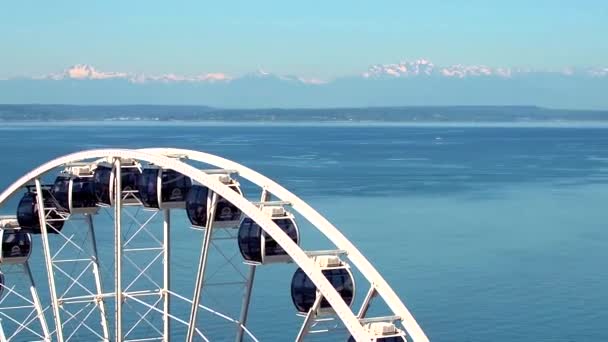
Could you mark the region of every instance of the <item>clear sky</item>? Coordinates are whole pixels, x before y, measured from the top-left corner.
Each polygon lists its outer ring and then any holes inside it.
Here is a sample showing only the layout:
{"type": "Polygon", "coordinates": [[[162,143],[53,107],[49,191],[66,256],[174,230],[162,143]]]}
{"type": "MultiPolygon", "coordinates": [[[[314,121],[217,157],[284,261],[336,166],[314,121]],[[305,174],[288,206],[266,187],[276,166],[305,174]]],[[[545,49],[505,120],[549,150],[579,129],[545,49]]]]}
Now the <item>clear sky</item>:
{"type": "Polygon", "coordinates": [[[222,72],[236,75],[262,68],[277,73],[327,78],[363,72],[371,64],[396,62],[424,57],[439,65],[456,64],[483,64],[494,66],[548,68],[608,66],[608,0],[585,0],[571,1],[549,0],[493,0],[344,1],[340,0],[272,1],[114,1],[30,1],[4,1],[0,7],[0,77],[37,75],[60,71],[73,64],[82,63],[90,64],[101,70],[157,74],[169,72],[187,74],[222,72]]]}

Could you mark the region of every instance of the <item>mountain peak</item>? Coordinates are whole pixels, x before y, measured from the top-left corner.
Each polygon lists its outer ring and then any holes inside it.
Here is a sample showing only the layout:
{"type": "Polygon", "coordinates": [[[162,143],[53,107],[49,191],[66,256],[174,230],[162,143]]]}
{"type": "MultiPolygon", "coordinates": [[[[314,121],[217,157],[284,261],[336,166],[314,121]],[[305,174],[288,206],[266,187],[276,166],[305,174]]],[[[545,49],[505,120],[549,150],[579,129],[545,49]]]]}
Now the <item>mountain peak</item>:
{"type": "Polygon", "coordinates": [[[411,62],[405,61],[393,64],[378,64],[370,66],[367,72],[366,72],[361,75],[365,78],[392,77],[405,77],[423,75],[431,75],[434,70],[434,64],[428,60],[423,58],[411,62]]]}
{"type": "Polygon", "coordinates": [[[64,76],[61,78],[78,79],[100,79],[121,78],[125,78],[129,75],[127,73],[119,72],[105,72],[99,71],[92,66],[87,64],[77,64],[72,66],[65,70],[61,76],[64,76]]]}

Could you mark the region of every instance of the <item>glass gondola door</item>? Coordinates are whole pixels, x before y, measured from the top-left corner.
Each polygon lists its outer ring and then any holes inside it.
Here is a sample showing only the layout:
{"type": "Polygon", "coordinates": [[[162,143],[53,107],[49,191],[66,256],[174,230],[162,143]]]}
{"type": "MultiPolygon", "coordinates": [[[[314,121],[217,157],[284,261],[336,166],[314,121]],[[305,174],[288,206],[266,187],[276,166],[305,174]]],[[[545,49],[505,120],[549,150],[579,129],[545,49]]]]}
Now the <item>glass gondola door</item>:
{"type": "Polygon", "coordinates": [[[158,167],[150,166],[143,170],[138,181],[139,193],[139,197],[144,207],[154,209],[186,208],[186,198],[192,186],[191,179],[173,170],[157,168],[158,167]]]}
{"type": "Polygon", "coordinates": [[[95,188],[96,177],[88,167],[68,167],[55,180],[52,190],[53,195],[62,206],[68,209],[70,213],[74,214],[79,213],[87,213],[92,214],[98,212],[97,199],[95,188]]]}
{"type": "Polygon", "coordinates": [[[112,167],[102,164],[98,164],[94,172],[94,188],[96,199],[98,204],[102,206],[111,206],[113,201],[112,202],[112,198],[110,180],[112,176],[112,167]]]}
{"type": "Polygon", "coordinates": [[[0,232],[0,236],[2,243],[0,250],[0,264],[18,264],[26,262],[29,258],[31,254],[31,248],[32,242],[31,235],[28,233],[19,229],[2,229],[0,232]]]}
{"type": "Polygon", "coordinates": [[[143,170],[138,183],[140,200],[142,201],[143,206],[147,208],[158,209],[160,208],[159,193],[159,179],[161,172],[161,168],[152,167],[148,167],[143,170]]]}
{"type": "MultiPolygon", "coordinates": [[[[324,275],[343,299],[347,305],[351,306],[354,300],[355,288],[355,284],[353,276],[348,265],[340,260],[338,256],[325,255],[314,257],[315,262],[321,270],[324,275]]],[[[319,294],[316,287],[312,281],[301,268],[298,268],[293,276],[291,287],[292,300],[299,314],[305,314],[312,309],[315,302],[319,294]]],[[[316,315],[333,313],[331,306],[327,300],[321,299],[319,307],[316,308],[316,315]]]]}
{"type": "MultiPolygon", "coordinates": [[[[112,206],[114,201],[114,185],[115,171],[112,165],[105,162],[101,162],[96,165],[94,173],[94,187],[97,200],[99,205],[104,206],[112,206]]],[[[136,205],[141,204],[139,197],[139,185],[140,173],[139,165],[132,161],[124,161],[121,167],[120,173],[121,179],[123,201],[123,205],[136,205]]]]}
{"type": "Polygon", "coordinates": [[[192,185],[191,189],[186,197],[186,211],[190,222],[193,227],[201,228],[205,228],[207,221],[208,206],[207,202],[208,202],[209,191],[207,187],[200,185],[192,185]]]}
{"type": "MultiPolygon", "coordinates": [[[[240,223],[238,235],[238,243],[240,251],[246,263],[255,264],[262,264],[286,262],[292,261],[291,259],[279,244],[256,223],[250,217],[245,217],[240,223]]],[[[299,244],[299,230],[296,224],[293,214],[287,211],[281,206],[267,206],[262,208],[262,211],[268,214],[277,225],[297,244],[299,244]]]]}
{"type": "MultiPolygon", "coordinates": [[[[186,197],[185,206],[189,219],[193,227],[201,228],[205,228],[210,210],[210,202],[212,195],[208,188],[198,184],[190,185],[190,189],[186,197]]],[[[223,198],[218,196],[216,204],[215,213],[213,223],[213,228],[238,228],[241,221],[242,213],[236,206],[223,198]]],[[[218,179],[224,184],[234,191],[241,195],[243,194],[241,190],[238,182],[229,176],[225,175],[218,175],[218,179]]]]}

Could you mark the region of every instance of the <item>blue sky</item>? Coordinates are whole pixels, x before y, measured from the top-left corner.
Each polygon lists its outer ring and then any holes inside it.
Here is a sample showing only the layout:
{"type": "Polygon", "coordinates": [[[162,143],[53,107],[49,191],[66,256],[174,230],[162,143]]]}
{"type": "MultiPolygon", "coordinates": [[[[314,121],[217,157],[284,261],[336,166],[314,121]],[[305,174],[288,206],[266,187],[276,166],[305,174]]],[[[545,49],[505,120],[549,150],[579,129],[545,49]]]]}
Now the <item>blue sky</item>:
{"type": "Polygon", "coordinates": [[[395,62],[425,57],[440,65],[455,64],[483,64],[494,66],[547,68],[608,66],[608,1],[511,0],[507,1],[340,1],[177,1],[17,1],[3,2],[0,9],[0,77],[37,75],[60,71],[72,64],[88,63],[102,70],[157,74],[171,72],[185,74],[223,72],[236,75],[262,68],[277,73],[326,78],[363,72],[370,64],[395,62]]]}

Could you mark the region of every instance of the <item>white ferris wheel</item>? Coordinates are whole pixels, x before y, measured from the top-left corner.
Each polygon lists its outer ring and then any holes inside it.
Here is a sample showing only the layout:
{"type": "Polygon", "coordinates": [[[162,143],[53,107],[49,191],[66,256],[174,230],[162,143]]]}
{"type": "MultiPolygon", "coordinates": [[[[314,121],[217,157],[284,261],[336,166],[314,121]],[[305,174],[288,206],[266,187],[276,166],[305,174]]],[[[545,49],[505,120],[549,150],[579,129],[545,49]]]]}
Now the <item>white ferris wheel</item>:
{"type": "MultiPolygon", "coordinates": [[[[257,320],[272,327],[276,320],[272,311],[256,312],[251,304],[258,288],[261,296],[270,294],[256,271],[287,263],[296,269],[280,268],[281,275],[288,281],[284,293],[290,293],[296,325],[291,330],[281,325],[281,333],[269,339],[299,341],[327,336],[342,331],[344,340],[393,342],[400,341],[424,342],[429,340],[403,302],[373,266],[337,228],[306,203],[280,185],[257,172],[235,162],[203,152],[171,148],[103,149],[78,152],[49,161],[24,175],[0,194],[1,212],[16,214],[0,216],[0,341],[168,341],[263,340],[248,323],[257,320]],[[318,249],[301,238],[308,230],[321,234],[332,248],[318,249]],[[361,294],[355,301],[356,288],[361,294]]],[[[267,304],[274,300],[262,298],[267,304]]]]}

